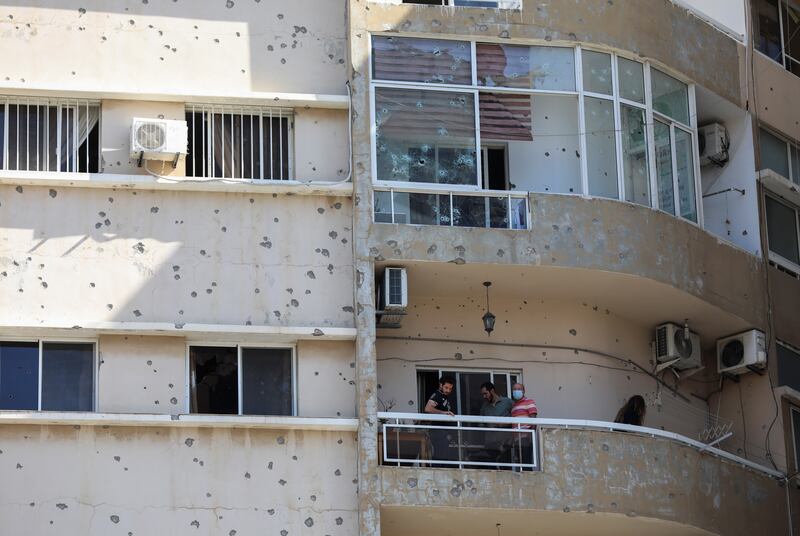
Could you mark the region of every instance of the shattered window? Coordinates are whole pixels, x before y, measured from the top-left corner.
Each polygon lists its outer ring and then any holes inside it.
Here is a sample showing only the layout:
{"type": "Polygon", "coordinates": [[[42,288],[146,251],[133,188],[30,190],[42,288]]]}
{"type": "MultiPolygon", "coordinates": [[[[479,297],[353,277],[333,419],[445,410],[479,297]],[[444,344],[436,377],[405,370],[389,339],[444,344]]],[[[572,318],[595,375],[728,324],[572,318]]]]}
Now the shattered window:
{"type": "Polygon", "coordinates": [[[656,69],[652,69],[652,90],[653,106],[654,110],[670,118],[688,125],[690,123],[689,118],[689,107],[688,86],[684,83],[656,69]]]}
{"type": "Polygon", "coordinates": [[[478,84],[489,87],[503,87],[525,89],[575,91],[574,48],[488,44],[478,43],[476,48],[478,84]]]}
{"type": "Polygon", "coordinates": [[[468,85],[472,83],[471,45],[467,42],[444,40],[374,36],[372,56],[374,79],[381,80],[468,85]]]}
{"type": "Polygon", "coordinates": [[[375,101],[377,170],[377,180],[415,182],[460,185],[477,185],[475,108],[475,99],[472,93],[446,91],[433,91],[413,89],[375,88],[375,101]]]}

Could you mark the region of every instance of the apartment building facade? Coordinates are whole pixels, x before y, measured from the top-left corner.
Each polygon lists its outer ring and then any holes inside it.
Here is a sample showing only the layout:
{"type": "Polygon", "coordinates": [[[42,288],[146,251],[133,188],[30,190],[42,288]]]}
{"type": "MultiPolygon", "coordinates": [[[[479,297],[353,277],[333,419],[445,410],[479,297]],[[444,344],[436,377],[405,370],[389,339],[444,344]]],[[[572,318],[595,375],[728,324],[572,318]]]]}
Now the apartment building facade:
{"type": "Polygon", "coordinates": [[[794,1],[640,1],[388,0],[209,1],[133,0],[118,2],[2,2],[2,149],[0,193],[0,528],[10,534],[411,534],[792,534],[800,506],[795,478],[800,430],[799,241],[800,119],[794,1]],[[481,385],[489,380],[504,397],[520,382],[540,408],[537,424],[481,417],[481,385]],[[455,417],[419,416],[442,375],[453,377],[455,417]],[[633,395],[643,396],[647,409],[643,428],[613,422],[619,408],[633,395]]]}

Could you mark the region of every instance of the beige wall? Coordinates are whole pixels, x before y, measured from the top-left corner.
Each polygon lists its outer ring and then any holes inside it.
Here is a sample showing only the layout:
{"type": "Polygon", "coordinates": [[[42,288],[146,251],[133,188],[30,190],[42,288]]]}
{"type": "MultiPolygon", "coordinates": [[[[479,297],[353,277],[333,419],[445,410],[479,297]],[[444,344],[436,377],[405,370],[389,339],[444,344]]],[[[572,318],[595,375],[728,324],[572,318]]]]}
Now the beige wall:
{"type": "Polygon", "coordinates": [[[340,181],[347,179],[349,168],[349,140],[347,111],[306,108],[295,110],[295,131],[294,135],[295,149],[295,179],[302,180],[340,181]]]}
{"type": "Polygon", "coordinates": [[[356,355],[353,342],[299,341],[297,348],[298,415],[305,417],[335,417],[352,418],[356,417],[356,397],[354,360],[356,355]]]}
{"type": "Polygon", "coordinates": [[[5,228],[0,246],[0,302],[17,304],[0,310],[0,324],[46,327],[56,325],[79,326],[88,322],[163,322],[177,327],[192,323],[246,326],[309,326],[352,327],[353,319],[351,227],[351,203],[347,198],[259,194],[167,192],[1,186],[0,227],[5,228]]]}
{"type": "Polygon", "coordinates": [[[299,0],[288,3],[264,1],[177,2],[170,0],[128,0],[113,2],[97,0],[42,0],[34,5],[24,0],[6,0],[3,7],[6,30],[0,37],[0,49],[5,60],[4,86],[21,89],[39,89],[156,94],[189,94],[221,96],[257,92],[280,92],[344,94],[346,75],[344,0],[299,0]]]}
{"type": "Polygon", "coordinates": [[[797,99],[800,94],[800,78],[784,69],[782,65],[778,64],[762,54],[754,51],[753,58],[758,120],[779,131],[791,139],[800,139],[800,106],[797,99]]]}
{"type": "Polygon", "coordinates": [[[542,417],[613,421],[617,411],[631,395],[643,395],[648,403],[646,426],[663,428],[696,438],[706,425],[699,413],[708,407],[689,393],[703,394],[706,384],[688,381],[681,382],[680,391],[691,403],[678,399],[649,376],[623,361],[630,360],[647,370],[652,370],[650,343],[654,329],[619,317],[594,303],[587,304],[543,300],[522,290],[516,299],[492,299],[492,310],[497,316],[497,328],[489,338],[483,330],[481,318],[486,309],[483,297],[452,298],[412,296],[409,311],[400,330],[378,329],[378,365],[379,397],[383,404],[398,412],[418,412],[416,378],[416,367],[436,368],[521,370],[528,395],[535,399],[542,417]],[[541,345],[536,347],[495,346],[491,343],[541,345]],[[387,336],[407,337],[411,340],[387,340],[387,336]],[[619,358],[613,359],[592,352],[606,353],[619,358]],[[448,342],[448,339],[477,342],[448,342]],[[436,341],[414,341],[429,338],[436,341]]]}
{"type": "Polygon", "coordinates": [[[78,426],[9,426],[0,428],[0,514],[4,535],[37,536],[50,533],[91,535],[134,534],[213,535],[282,534],[329,534],[333,536],[354,535],[357,517],[355,439],[353,433],[241,429],[137,428],[78,426]]]}

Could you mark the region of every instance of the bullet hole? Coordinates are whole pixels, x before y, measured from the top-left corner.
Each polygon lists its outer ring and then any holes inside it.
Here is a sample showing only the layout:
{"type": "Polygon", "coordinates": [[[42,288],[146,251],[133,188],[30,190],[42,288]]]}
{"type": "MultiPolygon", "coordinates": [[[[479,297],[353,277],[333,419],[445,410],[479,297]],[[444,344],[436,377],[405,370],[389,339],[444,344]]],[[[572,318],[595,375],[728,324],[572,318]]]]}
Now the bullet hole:
{"type": "Polygon", "coordinates": [[[80,14],[82,15],[86,13],[86,9],[84,8],[80,8],[78,9],[79,13],[80,14]]]}
{"type": "Polygon", "coordinates": [[[354,312],[354,308],[350,306],[345,306],[341,309],[345,312],[351,313],[354,312]]]}
{"type": "Polygon", "coordinates": [[[343,524],[343,519],[341,517],[337,517],[335,520],[336,525],[340,525],[339,526],[343,524]]]}
{"type": "Polygon", "coordinates": [[[133,311],[133,314],[137,317],[138,317],[142,316],[142,312],[141,314],[140,310],[137,309],[133,311]]]}
{"type": "MultiPolygon", "coordinates": [[[[51,198],[55,198],[57,195],[57,191],[54,189],[50,189],[49,191],[49,195],[51,198]]],[[[74,75],[74,72],[73,73],[74,75]]]]}
{"type": "Polygon", "coordinates": [[[287,483],[287,481],[283,479],[281,479],[277,482],[282,486],[285,486],[287,483]]]}
{"type": "Polygon", "coordinates": [[[115,524],[118,524],[120,520],[119,516],[117,515],[111,515],[110,518],[111,522],[115,524]]]}
{"type": "Polygon", "coordinates": [[[333,205],[335,209],[339,210],[340,209],[342,208],[342,203],[338,202],[333,205]]]}
{"type": "Polygon", "coordinates": [[[206,291],[207,294],[210,294],[214,291],[210,288],[207,288],[206,291]]]}
{"type": "Polygon", "coordinates": [[[316,279],[316,277],[313,271],[308,271],[306,274],[307,277],[311,279],[316,279]]]}
{"type": "Polygon", "coordinates": [[[190,295],[192,298],[196,298],[197,297],[197,293],[196,291],[192,291],[190,295]]]}
{"type": "Polygon", "coordinates": [[[259,288],[255,288],[254,290],[255,294],[259,294],[260,293],[260,289],[259,288]]]}
{"type": "Polygon", "coordinates": [[[244,475],[244,478],[249,479],[251,478],[251,474],[248,472],[247,471],[244,475]]]}
{"type": "Polygon", "coordinates": [[[314,330],[313,335],[313,336],[317,337],[325,335],[324,334],[324,332],[318,328],[314,330]]]}
{"type": "Polygon", "coordinates": [[[48,288],[48,286],[47,282],[42,281],[41,284],[42,287],[46,289],[48,288]]]}
{"type": "Polygon", "coordinates": [[[228,8],[229,9],[234,7],[234,1],[232,0],[227,0],[226,3],[226,8],[228,8]]]}
{"type": "Polygon", "coordinates": [[[201,249],[199,253],[200,253],[201,256],[205,256],[206,255],[206,251],[203,249],[201,249]]]}
{"type": "Polygon", "coordinates": [[[16,192],[21,194],[22,192],[23,194],[23,187],[21,186],[17,186],[15,189],[16,192]]]}
{"type": "Polygon", "coordinates": [[[332,231],[329,233],[329,237],[332,239],[336,239],[338,237],[338,233],[336,231],[332,231]]]}
{"type": "Polygon", "coordinates": [[[285,58],[281,58],[281,64],[286,64],[286,60],[285,58]]]}
{"type": "Polygon", "coordinates": [[[190,526],[192,526],[197,529],[199,529],[200,525],[199,521],[195,520],[193,520],[190,524],[190,526]]]}
{"type": "Polygon", "coordinates": [[[67,509],[69,507],[65,504],[63,503],[59,503],[55,505],[58,509],[63,510],[67,509]]]}
{"type": "Polygon", "coordinates": [[[272,312],[276,318],[280,318],[281,316],[281,312],[276,310],[272,312]]]}
{"type": "Polygon", "coordinates": [[[221,229],[222,232],[227,232],[227,230],[226,226],[222,226],[221,229]]]}
{"type": "Polygon", "coordinates": [[[110,312],[113,308],[113,304],[106,304],[106,307],[110,312]]]}
{"type": "Polygon", "coordinates": [[[229,536],[236,536],[237,532],[236,530],[230,530],[229,532],[229,536]]]}
{"type": "Polygon", "coordinates": [[[140,242],[137,243],[137,244],[133,246],[133,249],[137,252],[141,254],[142,254],[145,252],[145,248],[143,244],[140,242]]]}
{"type": "Polygon", "coordinates": [[[314,525],[314,522],[312,518],[310,517],[308,517],[304,522],[305,525],[310,528],[311,527],[314,525]]]}
{"type": "Polygon", "coordinates": [[[102,227],[102,223],[96,223],[95,225],[95,229],[100,229],[102,227]]]}
{"type": "Polygon", "coordinates": [[[189,437],[190,438],[186,438],[184,442],[187,447],[192,447],[194,443],[195,440],[193,438],[189,437]]]}
{"type": "Polygon", "coordinates": [[[150,208],[150,212],[155,214],[159,212],[159,207],[155,206],[154,206],[150,208]]]}
{"type": "Polygon", "coordinates": [[[254,198],[249,198],[249,200],[250,204],[254,204],[254,198]]]}
{"type": "Polygon", "coordinates": [[[335,476],[341,476],[341,472],[340,469],[336,469],[334,472],[335,476]]]}

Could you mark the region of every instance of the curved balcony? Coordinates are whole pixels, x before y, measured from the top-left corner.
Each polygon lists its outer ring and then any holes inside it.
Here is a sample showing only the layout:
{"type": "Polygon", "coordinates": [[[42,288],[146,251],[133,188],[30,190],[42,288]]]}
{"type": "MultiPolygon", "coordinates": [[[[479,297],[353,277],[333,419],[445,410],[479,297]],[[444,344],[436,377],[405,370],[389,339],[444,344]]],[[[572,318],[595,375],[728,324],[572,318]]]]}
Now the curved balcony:
{"type": "MultiPolygon", "coordinates": [[[[390,446],[394,437],[410,439],[402,456],[404,462],[385,462],[381,469],[385,534],[412,533],[414,523],[422,523],[430,529],[455,529],[449,523],[459,523],[458,533],[465,536],[488,533],[499,525],[504,533],[514,533],[514,527],[555,527],[553,534],[582,533],[585,529],[597,534],[782,534],[788,532],[787,491],[781,474],[689,438],[659,430],[604,422],[545,419],[536,419],[534,470],[521,463],[515,471],[494,466],[490,469],[460,465],[456,456],[451,468],[431,468],[432,463],[441,467],[443,460],[415,458],[407,451],[415,436],[424,435],[431,424],[416,425],[402,424],[417,421],[419,414],[382,413],[378,416],[391,423],[384,425],[384,453],[390,458],[400,454],[390,446]],[[586,527],[585,513],[597,514],[586,527]],[[454,508],[460,508],[458,517],[446,515],[454,508]]],[[[515,419],[470,417],[452,431],[481,426],[508,426],[515,419]]],[[[479,441],[458,441],[458,445],[473,449],[479,441]]],[[[425,415],[426,421],[451,420],[455,418],[425,415]]],[[[506,429],[493,429],[505,435],[513,433],[506,429]]]]}

